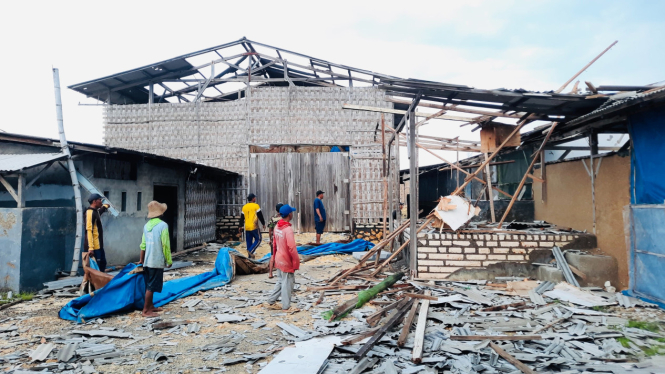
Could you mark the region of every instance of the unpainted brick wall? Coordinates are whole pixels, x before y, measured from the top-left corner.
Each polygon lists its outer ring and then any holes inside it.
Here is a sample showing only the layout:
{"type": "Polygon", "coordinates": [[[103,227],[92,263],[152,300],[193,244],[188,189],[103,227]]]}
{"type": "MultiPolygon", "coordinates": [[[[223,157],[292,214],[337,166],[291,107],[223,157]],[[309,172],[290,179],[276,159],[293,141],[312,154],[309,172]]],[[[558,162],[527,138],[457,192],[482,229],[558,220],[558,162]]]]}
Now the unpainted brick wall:
{"type": "Polygon", "coordinates": [[[463,268],[480,268],[500,262],[528,262],[530,252],[541,249],[550,250],[554,246],[563,247],[583,236],[593,235],[581,233],[536,235],[532,234],[464,234],[442,233],[427,234],[421,233],[418,237],[418,258],[417,269],[419,278],[428,279],[444,279],[457,270],[463,268]]]}

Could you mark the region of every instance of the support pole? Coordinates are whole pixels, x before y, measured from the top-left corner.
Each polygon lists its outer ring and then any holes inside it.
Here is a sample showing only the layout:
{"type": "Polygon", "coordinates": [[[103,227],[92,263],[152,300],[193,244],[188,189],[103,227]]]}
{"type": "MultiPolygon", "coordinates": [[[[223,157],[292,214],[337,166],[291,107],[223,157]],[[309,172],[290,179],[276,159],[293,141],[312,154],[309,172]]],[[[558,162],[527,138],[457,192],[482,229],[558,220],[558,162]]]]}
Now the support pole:
{"type": "Polygon", "coordinates": [[[54,91],[55,95],[57,124],[59,132],[60,145],[62,151],[67,157],[68,170],[71,178],[74,192],[76,215],[76,235],[74,245],[74,250],[72,266],[70,273],[71,277],[77,275],[79,264],[79,260],[81,248],[82,229],[83,223],[82,211],[83,209],[79,185],[75,167],[64,132],[63,117],[61,95],[59,76],[59,69],[53,68],[54,91]]]}
{"type": "MultiPolygon", "coordinates": [[[[495,213],[494,203],[493,200],[493,196],[490,167],[489,163],[487,163],[485,167],[486,174],[487,190],[488,197],[490,210],[491,214],[491,219],[492,223],[496,222],[495,213]]],[[[488,158],[488,153],[484,153],[485,160],[489,159],[488,158]]]]}
{"type": "Polygon", "coordinates": [[[518,197],[521,193],[522,189],[531,170],[540,156],[542,151],[553,132],[558,123],[554,122],[550,128],[543,142],[538,150],[534,155],[532,160],[525,173],[508,206],[505,211],[503,216],[497,227],[500,229],[511,209],[518,197]]]}
{"type": "MultiPolygon", "coordinates": [[[[383,216],[382,239],[386,237],[386,230],[387,208],[388,189],[387,180],[387,165],[386,154],[385,131],[385,123],[384,114],[381,114],[381,131],[382,153],[383,162],[382,165],[382,171],[383,193],[383,216]]],[[[376,263],[378,264],[380,256],[377,256],[376,263]]]]}
{"type": "Polygon", "coordinates": [[[419,204],[418,195],[418,167],[416,141],[416,126],[415,105],[412,105],[413,109],[406,114],[408,117],[408,133],[409,139],[408,148],[410,163],[410,223],[409,264],[412,278],[417,278],[417,232],[418,208],[419,204]]]}

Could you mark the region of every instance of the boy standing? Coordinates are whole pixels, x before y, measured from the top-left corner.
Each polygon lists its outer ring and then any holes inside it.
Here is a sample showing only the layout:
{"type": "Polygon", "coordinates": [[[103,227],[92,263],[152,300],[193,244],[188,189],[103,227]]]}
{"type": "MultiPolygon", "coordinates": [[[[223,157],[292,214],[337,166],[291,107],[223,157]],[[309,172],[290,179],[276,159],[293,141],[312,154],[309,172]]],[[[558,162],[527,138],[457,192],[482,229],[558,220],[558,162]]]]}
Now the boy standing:
{"type": "MultiPolygon", "coordinates": [[[[274,252],[275,264],[278,280],[267,301],[268,305],[271,309],[273,305],[281,295],[282,305],[282,310],[289,310],[290,306],[292,290],[295,284],[295,271],[299,269],[300,261],[297,251],[294,234],[290,222],[293,217],[293,212],[297,210],[287,205],[281,207],[280,212],[282,219],[278,222],[274,232],[274,252]]],[[[297,311],[296,307],[293,311],[297,311]]]]}
{"type": "Polygon", "coordinates": [[[168,226],[161,218],[167,209],[167,205],[156,201],[151,201],[148,205],[148,221],[144,227],[142,242],[140,246],[141,250],[141,255],[139,264],[142,264],[144,269],[143,273],[146,289],[144,307],[142,313],[142,317],[153,317],[158,316],[157,312],[161,312],[161,308],[155,308],[153,302],[153,295],[162,291],[163,283],[163,276],[164,268],[170,268],[172,264],[168,226]]]}
{"type": "Polygon", "coordinates": [[[273,278],[273,274],[274,260],[275,253],[273,244],[274,234],[274,229],[278,222],[282,218],[279,212],[281,208],[284,204],[278,203],[276,206],[276,213],[269,221],[267,226],[269,231],[269,235],[271,252],[271,257],[269,263],[269,278],[273,278]]]}

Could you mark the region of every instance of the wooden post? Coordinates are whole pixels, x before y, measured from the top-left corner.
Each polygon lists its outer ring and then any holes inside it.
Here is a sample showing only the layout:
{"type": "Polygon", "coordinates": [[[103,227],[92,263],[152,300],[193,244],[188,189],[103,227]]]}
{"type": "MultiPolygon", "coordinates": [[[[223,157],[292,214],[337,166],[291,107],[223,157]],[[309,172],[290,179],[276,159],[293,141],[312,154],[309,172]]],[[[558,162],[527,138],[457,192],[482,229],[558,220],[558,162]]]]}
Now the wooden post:
{"type": "Polygon", "coordinates": [[[548,133],[543,142],[538,150],[534,155],[532,160],[525,173],[517,189],[504,213],[504,214],[497,228],[501,228],[503,223],[505,220],[521,191],[531,170],[540,156],[542,151],[558,123],[554,122],[550,128],[548,133]]]}
{"type": "Polygon", "coordinates": [[[415,316],[418,309],[419,301],[415,300],[409,313],[405,319],[404,325],[400,335],[397,342],[398,347],[403,347],[407,339],[409,332],[415,316]]]}
{"type": "MultiPolygon", "coordinates": [[[[386,158],[385,135],[385,123],[384,114],[381,114],[381,132],[382,154],[382,173],[383,195],[383,214],[382,237],[383,240],[386,236],[386,230],[387,208],[388,189],[387,180],[387,165],[386,158]]],[[[376,264],[378,265],[380,257],[378,253],[376,259],[376,264]]]]}
{"type": "MultiPolygon", "coordinates": [[[[488,162],[485,167],[486,173],[487,191],[490,209],[491,215],[491,219],[492,223],[496,222],[495,215],[495,211],[493,199],[493,194],[492,187],[490,166],[488,162]]],[[[487,152],[483,155],[485,156],[485,160],[487,160],[488,156],[487,152]]]]}
{"type": "Polygon", "coordinates": [[[411,278],[417,278],[417,226],[419,206],[418,191],[418,166],[416,142],[416,129],[415,104],[413,110],[406,113],[408,122],[409,140],[408,147],[410,163],[410,224],[409,265],[411,272],[411,278]]]}
{"type": "Polygon", "coordinates": [[[541,202],[544,203],[547,201],[547,187],[546,168],[546,164],[545,153],[544,149],[541,153],[540,159],[541,165],[541,178],[544,182],[541,183],[541,202]]]}
{"type": "MultiPolygon", "coordinates": [[[[427,318],[430,301],[429,299],[422,299],[416,327],[415,341],[412,353],[412,361],[415,363],[420,363],[422,360],[424,344],[424,336],[427,322],[427,318]]],[[[426,290],[424,295],[431,296],[431,290],[426,290]]]]}
{"type": "Polygon", "coordinates": [[[25,185],[26,183],[25,178],[25,174],[19,172],[18,177],[18,182],[17,193],[18,197],[17,204],[17,208],[25,208],[25,202],[26,198],[25,194],[26,190],[25,185]]]}

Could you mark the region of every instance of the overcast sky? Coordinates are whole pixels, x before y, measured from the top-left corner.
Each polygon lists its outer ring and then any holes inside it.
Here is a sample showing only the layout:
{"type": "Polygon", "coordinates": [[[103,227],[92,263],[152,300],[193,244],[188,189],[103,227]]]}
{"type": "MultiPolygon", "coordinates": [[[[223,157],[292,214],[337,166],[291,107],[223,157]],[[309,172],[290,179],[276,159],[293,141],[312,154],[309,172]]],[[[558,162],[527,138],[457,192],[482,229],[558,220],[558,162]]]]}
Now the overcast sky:
{"type": "MultiPolygon", "coordinates": [[[[245,3],[225,1],[145,1],[103,2],[81,1],[1,2],[3,20],[0,24],[1,67],[3,76],[0,104],[2,111],[1,129],[8,132],[57,138],[51,66],[59,68],[63,92],[64,122],[68,139],[102,144],[101,106],[79,106],[96,102],[70,90],[66,86],[160,61],[175,56],[246,37],[269,44],[343,64],[396,76],[462,84],[482,88],[520,88],[545,91],[557,88],[616,39],[620,42],[578,79],[596,84],[649,84],[665,80],[665,1],[398,1],[340,1],[326,2],[254,1],[245,3]]],[[[423,133],[477,139],[479,135],[448,121],[433,121],[421,129],[423,133]]],[[[436,159],[423,154],[421,164],[437,163],[436,159]]]]}

